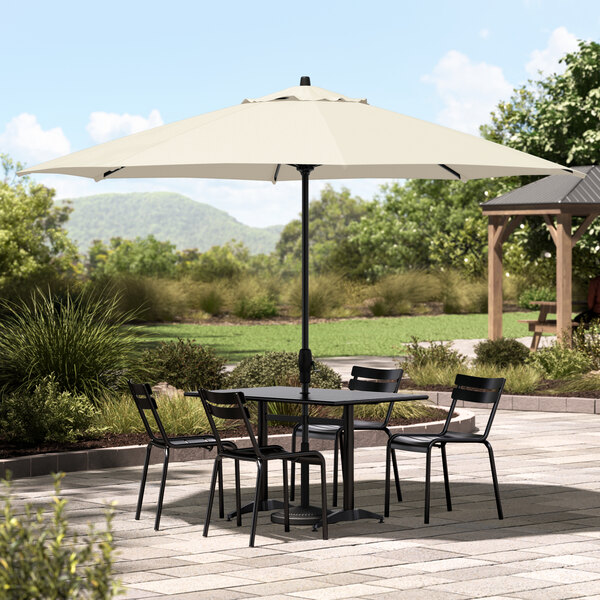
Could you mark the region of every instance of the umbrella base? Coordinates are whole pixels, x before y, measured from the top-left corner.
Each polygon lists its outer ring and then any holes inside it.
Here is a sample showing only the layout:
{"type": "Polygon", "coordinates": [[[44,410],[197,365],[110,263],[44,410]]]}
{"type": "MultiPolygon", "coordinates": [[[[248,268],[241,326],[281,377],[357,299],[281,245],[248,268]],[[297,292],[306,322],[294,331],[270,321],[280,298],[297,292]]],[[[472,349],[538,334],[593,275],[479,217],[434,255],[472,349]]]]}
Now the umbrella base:
{"type": "MultiPolygon", "coordinates": [[[[298,506],[294,507],[290,507],[289,516],[290,525],[314,525],[322,520],[322,509],[319,507],[311,506],[305,507],[298,506]]],[[[271,514],[271,522],[279,524],[285,524],[284,513],[282,510],[271,514]]]]}

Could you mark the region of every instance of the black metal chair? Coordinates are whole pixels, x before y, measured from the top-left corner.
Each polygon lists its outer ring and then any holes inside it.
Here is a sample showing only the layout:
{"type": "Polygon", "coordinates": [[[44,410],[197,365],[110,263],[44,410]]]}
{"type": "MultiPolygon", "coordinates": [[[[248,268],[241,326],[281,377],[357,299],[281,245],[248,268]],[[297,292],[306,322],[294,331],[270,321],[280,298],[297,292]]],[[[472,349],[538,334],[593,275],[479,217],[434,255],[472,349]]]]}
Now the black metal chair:
{"type": "MultiPolygon", "coordinates": [[[[348,387],[352,390],[393,393],[397,392],[403,373],[403,369],[381,369],[358,366],[353,366],[348,387]]],[[[341,419],[315,419],[309,422],[308,438],[334,440],[333,506],[337,506],[338,500],[338,450],[343,457],[342,447],[343,441],[343,428],[341,419]]],[[[383,422],[376,422],[361,420],[354,420],[354,430],[383,430],[390,436],[388,426],[393,410],[394,402],[391,402],[383,422]]],[[[297,424],[294,428],[292,434],[292,452],[296,447],[296,436],[302,436],[302,424],[297,424]]],[[[291,490],[290,499],[294,501],[295,487],[295,469],[292,463],[291,474],[291,490]]],[[[395,456],[393,460],[396,475],[398,473],[395,456]]],[[[396,491],[400,494],[399,487],[396,491]]]]}
{"type": "MultiPolygon", "coordinates": [[[[159,415],[156,401],[150,385],[146,383],[135,383],[128,381],[130,390],[150,440],[148,444],[138,498],[135,520],[139,520],[141,512],[144,493],[149,463],[152,447],[161,448],[164,452],[164,460],[154,529],[158,531],[160,522],[170,453],[170,449],[191,448],[204,448],[211,450],[216,444],[215,438],[209,435],[169,437],[166,432],[159,415]],[[150,415],[156,426],[156,432],[151,424],[150,415]]],[[[220,511],[222,517],[224,513],[222,495],[222,475],[219,473],[220,495],[220,511]]]]}
{"type": "Polygon", "coordinates": [[[216,392],[203,389],[199,391],[216,443],[218,452],[214,465],[207,514],[203,534],[206,538],[209,529],[217,475],[222,473],[222,458],[232,458],[235,462],[236,512],[238,526],[242,526],[242,521],[239,461],[249,461],[257,463],[257,474],[255,496],[252,517],[249,547],[254,546],[261,489],[264,485],[265,463],[271,460],[281,460],[283,468],[284,522],[285,532],[290,531],[289,518],[289,503],[287,465],[288,461],[319,465],[321,470],[323,540],[328,538],[327,515],[326,469],[323,455],[317,451],[295,452],[286,452],[283,447],[277,445],[259,446],[250,423],[248,410],[245,404],[245,398],[243,392],[216,392]],[[250,448],[228,448],[221,439],[213,418],[241,421],[245,425],[251,444],[250,448]]]}
{"type": "MultiPolygon", "coordinates": [[[[455,387],[452,392],[452,402],[442,431],[438,434],[417,434],[413,435],[397,434],[388,439],[386,458],[385,506],[384,515],[389,517],[390,495],[390,463],[397,450],[426,453],[425,500],[424,522],[429,524],[430,502],[431,449],[438,446],[441,450],[447,510],[452,510],[445,445],[451,443],[483,443],[488,450],[498,515],[498,519],[503,519],[503,515],[492,446],[487,440],[501,397],[505,382],[505,378],[482,378],[459,374],[455,378],[455,387]],[[484,433],[463,433],[449,431],[451,419],[458,401],[492,404],[484,433]]],[[[396,488],[400,490],[399,479],[396,471],[396,488]]],[[[403,500],[400,495],[399,501],[403,500]]]]}

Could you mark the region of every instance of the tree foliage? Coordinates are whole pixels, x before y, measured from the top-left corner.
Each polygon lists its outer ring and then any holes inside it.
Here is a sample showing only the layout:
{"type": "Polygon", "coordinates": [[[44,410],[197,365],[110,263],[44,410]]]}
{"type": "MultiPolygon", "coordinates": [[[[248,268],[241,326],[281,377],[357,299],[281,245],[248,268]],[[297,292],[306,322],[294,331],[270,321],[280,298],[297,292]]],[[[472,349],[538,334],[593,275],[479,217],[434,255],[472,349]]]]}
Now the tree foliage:
{"type": "MultiPolygon", "coordinates": [[[[360,220],[367,210],[367,203],[360,198],[351,196],[350,190],[343,188],[339,192],[333,189],[330,185],[326,185],[321,191],[320,198],[311,202],[309,213],[309,238],[311,267],[314,272],[321,272],[334,270],[343,271],[351,270],[353,266],[348,254],[348,249],[345,241],[350,225],[360,220]]],[[[276,247],[276,252],[282,264],[299,263],[301,259],[301,221],[297,219],[290,222],[283,230],[279,241],[276,247]]]]}
{"type": "Polygon", "coordinates": [[[22,166],[12,161],[7,155],[0,154],[4,178],[0,180],[0,286],[12,280],[30,278],[54,272],[64,273],[73,271],[76,258],[76,250],[63,228],[70,211],[68,206],[55,206],[53,202],[55,191],[40,184],[33,183],[28,178],[18,179],[15,172],[22,166]]]}

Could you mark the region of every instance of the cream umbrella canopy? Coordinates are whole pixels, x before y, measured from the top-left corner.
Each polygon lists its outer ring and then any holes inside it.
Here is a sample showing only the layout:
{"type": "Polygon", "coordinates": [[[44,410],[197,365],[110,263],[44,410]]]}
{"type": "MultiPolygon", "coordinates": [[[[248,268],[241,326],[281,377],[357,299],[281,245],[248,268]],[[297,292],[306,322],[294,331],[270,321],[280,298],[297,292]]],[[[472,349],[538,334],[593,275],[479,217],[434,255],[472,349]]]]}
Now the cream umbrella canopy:
{"type": "Polygon", "coordinates": [[[354,99],[311,85],[309,77],[302,77],[300,85],[256,99],[246,99],[241,104],[145,131],[105,143],[23,170],[18,174],[45,173],[76,175],[97,180],[126,178],[177,177],[279,181],[302,180],[302,348],[299,355],[300,378],[303,393],[308,395],[312,360],[308,339],[308,179],[387,178],[467,179],[516,175],[581,174],[555,163],[464,133],[369,105],[365,99],[354,99]]]}

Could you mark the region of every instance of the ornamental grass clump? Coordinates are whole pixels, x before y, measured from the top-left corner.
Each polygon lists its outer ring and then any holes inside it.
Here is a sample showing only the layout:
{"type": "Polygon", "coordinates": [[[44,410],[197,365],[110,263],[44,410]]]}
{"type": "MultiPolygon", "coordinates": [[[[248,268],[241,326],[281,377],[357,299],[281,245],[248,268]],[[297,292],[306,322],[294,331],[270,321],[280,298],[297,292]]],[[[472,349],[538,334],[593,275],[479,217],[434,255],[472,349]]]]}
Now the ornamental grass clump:
{"type": "Polygon", "coordinates": [[[47,377],[52,377],[60,390],[83,396],[95,401],[122,388],[126,376],[131,370],[136,343],[136,335],[125,324],[131,320],[131,314],[119,311],[117,297],[99,299],[89,295],[73,297],[69,292],[62,298],[37,290],[29,300],[12,303],[3,300],[1,307],[3,316],[0,322],[0,389],[4,394],[9,393],[25,394],[31,392],[47,377]]]}
{"type": "Polygon", "coordinates": [[[6,490],[4,496],[3,521],[0,525],[0,597],[13,600],[108,600],[123,592],[121,585],[113,576],[115,550],[112,529],[113,510],[112,506],[105,511],[106,529],[99,532],[90,524],[88,535],[82,539],[70,530],[65,511],[67,500],[60,498],[60,484],[64,474],[55,474],[54,479],[54,495],[51,502],[52,514],[48,517],[44,507],[36,508],[30,503],[25,504],[24,511],[16,511],[13,504],[10,480],[2,480],[6,490]]]}

